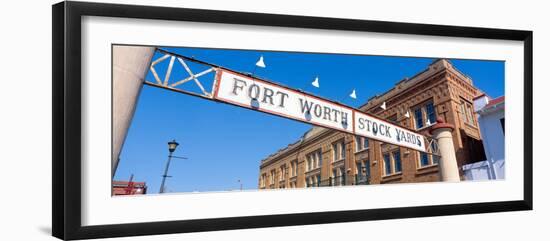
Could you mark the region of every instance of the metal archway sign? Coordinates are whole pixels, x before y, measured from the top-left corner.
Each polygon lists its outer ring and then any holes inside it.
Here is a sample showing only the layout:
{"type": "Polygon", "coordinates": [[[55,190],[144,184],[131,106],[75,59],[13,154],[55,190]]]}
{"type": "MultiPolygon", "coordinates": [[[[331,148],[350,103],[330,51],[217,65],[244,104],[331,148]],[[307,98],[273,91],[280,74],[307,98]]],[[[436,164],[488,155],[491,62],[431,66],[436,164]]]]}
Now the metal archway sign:
{"type": "MultiPolygon", "coordinates": [[[[52,71],[53,75],[52,180],[52,236],[67,240],[161,234],[302,225],[449,215],[528,210],[533,209],[532,166],[532,133],[533,31],[495,29],[404,23],[254,13],[98,3],[68,1],[55,4],[53,8],[52,71]],[[337,202],[341,208],[327,211],[315,211],[304,209],[293,209],[287,212],[271,212],[257,215],[241,212],[226,217],[212,212],[197,218],[186,218],[170,209],[182,204],[167,205],[160,200],[174,195],[146,199],[152,203],[158,204],[176,216],[152,219],[115,212],[104,211],[110,204],[103,202],[99,205],[88,205],[92,201],[112,201],[108,188],[89,196],[87,182],[92,174],[99,174],[86,169],[86,150],[82,148],[90,138],[84,130],[83,115],[86,110],[84,91],[89,81],[84,76],[86,69],[84,42],[89,35],[83,34],[86,30],[84,24],[91,17],[105,17],[127,21],[151,21],[161,25],[166,20],[184,23],[195,22],[211,24],[234,24],[235,28],[250,26],[260,28],[269,26],[313,30],[332,31],[337,34],[342,31],[350,31],[358,33],[387,33],[406,38],[411,34],[418,36],[443,36],[458,39],[476,38],[476,41],[511,40],[522,44],[523,58],[516,61],[523,69],[523,116],[524,124],[513,128],[522,129],[523,151],[514,162],[523,165],[522,174],[513,180],[520,188],[508,191],[513,192],[513,197],[508,196],[467,202],[434,203],[427,199],[418,206],[411,205],[380,207],[369,206],[367,202],[360,206],[349,207],[343,202],[337,202]],[[91,213],[111,215],[104,223],[85,223],[86,215],[91,213]]],[[[235,83],[231,78],[223,79],[225,72],[220,75],[219,90],[216,95],[211,86],[204,86],[194,95],[222,102],[222,98],[233,100],[246,108],[254,108],[254,104],[246,106],[247,102],[240,103],[238,97],[223,97],[228,93],[221,93],[221,85],[229,84],[227,90],[233,90],[235,83]]],[[[191,83],[198,84],[200,71],[188,80],[171,83],[159,77],[145,84],[182,92],[181,86],[191,83]]],[[[248,87],[262,80],[245,74],[239,77],[246,85],[237,81],[237,96],[248,95],[248,87]]],[[[336,120],[337,127],[347,129],[351,125],[352,133],[360,134],[348,113],[347,122],[342,123],[343,116],[331,116],[331,121],[336,120]]],[[[324,107],[316,113],[314,106],[309,114],[317,115],[315,121],[325,121],[324,107]]],[[[147,204],[129,210],[140,215],[151,211],[147,204]]],[[[327,107],[346,107],[328,100],[317,100],[327,107]]],[[[218,66],[212,66],[214,71],[227,71],[226,76],[239,74],[218,66]]],[[[109,179],[108,166],[96,178],[104,180],[109,179]]],[[[281,104],[280,95],[273,93],[273,105],[281,104]]],[[[174,65],[178,57],[186,61],[182,56],[170,55],[165,59],[170,59],[174,65]]],[[[283,92],[306,98],[303,92],[283,92]]],[[[261,99],[259,93],[256,100],[261,103],[268,94],[264,93],[261,99]]],[[[232,197],[243,198],[246,194],[231,193],[232,197]]],[[[367,193],[355,188],[358,198],[367,193]]],[[[257,86],[252,88],[250,96],[256,97],[257,86]]],[[[118,204],[129,200],[134,201],[138,199],[117,199],[118,204]]],[[[431,145],[424,140],[424,149],[431,145]]],[[[101,60],[103,65],[109,61],[105,58],[101,60]]],[[[442,151],[451,149],[440,145],[442,151]]],[[[274,193],[263,192],[272,198],[274,193]]],[[[100,158],[92,161],[108,162],[100,158]]],[[[97,83],[109,79],[96,79],[97,83]]],[[[277,86],[267,86],[274,91],[277,86]]],[[[120,205],[118,211],[128,206],[120,205]]],[[[271,103],[269,96],[264,101],[271,103]]],[[[102,36],[109,40],[113,36],[102,36]]],[[[227,205],[216,205],[226,209],[227,205]]],[[[102,50],[108,49],[104,44],[102,50]]]]}
{"type": "Polygon", "coordinates": [[[415,150],[432,154],[438,154],[433,152],[428,139],[432,139],[410,129],[394,124],[355,108],[293,88],[286,86],[248,74],[226,68],[193,58],[181,55],[164,50],[158,48],[157,52],[165,54],[151,63],[150,70],[155,80],[146,80],[144,84],[237,106],[314,125],[348,133],[415,150]],[[169,83],[169,79],[175,67],[176,60],[189,77],[169,83]],[[162,80],[154,66],[169,59],[169,63],[162,80]],[[215,72],[213,84],[209,86],[202,83],[199,78],[211,72],[215,72]],[[192,71],[186,61],[203,65],[209,68],[196,74],[192,71]],[[195,84],[200,91],[196,92],[180,88],[186,83],[195,84]]]}

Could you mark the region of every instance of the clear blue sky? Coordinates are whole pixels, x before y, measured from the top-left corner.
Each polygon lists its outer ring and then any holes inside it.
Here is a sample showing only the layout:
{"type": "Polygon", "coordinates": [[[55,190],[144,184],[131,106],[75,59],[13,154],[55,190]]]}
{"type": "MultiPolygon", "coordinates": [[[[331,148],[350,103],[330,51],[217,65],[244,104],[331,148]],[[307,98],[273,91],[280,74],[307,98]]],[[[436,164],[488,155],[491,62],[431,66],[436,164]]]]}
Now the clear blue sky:
{"type": "MultiPolygon", "coordinates": [[[[166,190],[172,192],[239,190],[239,178],[245,189],[257,189],[260,160],[301,137],[311,126],[303,123],[250,110],[144,85],[137,107],[134,118],[121,154],[121,160],[114,180],[128,180],[132,173],[135,181],[146,181],[149,188],[148,193],[158,193],[162,175],[168,155],[167,142],[175,138],[180,144],[174,155],[187,157],[187,160],[173,159],[171,165],[166,190]]],[[[164,48],[170,51],[245,72],[252,72],[260,55],[264,56],[266,68],[255,68],[256,75],[294,88],[298,88],[355,107],[362,105],[372,96],[385,92],[403,78],[412,76],[426,68],[435,59],[427,58],[416,58],[330,54],[278,52],[187,48],[164,48]],[[319,75],[320,88],[312,87],[311,82],[319,75]],[[347,97],[355,87],[358,99],[347,97]]],[[[504,61],[451,60],[455,67],[472,78],[475,85],[492,97],[504,95],[504,61]]],[[[188,76],[176,61],[171,81],[179,80],[188,76]]],[[[156,67],[162,79],[169,61],[165,61],[156,67]]],[[[195,74],[206,68],[191,64],[192,70],[195,74]]],[[[191,82],[187,82],[185,89],[194,90],[199,89],[191,82]]],[[[198,79],[205,80],[214,78],[211,74],[198,79]]],[[[146,78],[153,81],[150,72],[146,78]]],[[[154,60],[162,55],[156,53],[154,60]]]]}

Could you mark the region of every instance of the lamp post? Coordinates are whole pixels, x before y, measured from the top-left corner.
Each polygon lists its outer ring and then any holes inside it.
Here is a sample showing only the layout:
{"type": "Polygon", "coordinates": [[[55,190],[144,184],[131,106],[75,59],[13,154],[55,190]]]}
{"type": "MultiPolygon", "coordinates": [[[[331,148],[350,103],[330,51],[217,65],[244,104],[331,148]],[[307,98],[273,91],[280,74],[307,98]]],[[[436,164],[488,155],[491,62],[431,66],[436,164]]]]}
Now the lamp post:
{"type": "Polygon", "coordinates": [[[167,175],[170,163],[173,156],[172,155],[173,153],[176,149],[179,144],[175,140],[171,140],[173,141],[168,142],[169,154],[165,169],[164,173],[162,177],[163,177],[159,192],[160,193],[164,193],[165,186],[165,182],[167,175]]]}

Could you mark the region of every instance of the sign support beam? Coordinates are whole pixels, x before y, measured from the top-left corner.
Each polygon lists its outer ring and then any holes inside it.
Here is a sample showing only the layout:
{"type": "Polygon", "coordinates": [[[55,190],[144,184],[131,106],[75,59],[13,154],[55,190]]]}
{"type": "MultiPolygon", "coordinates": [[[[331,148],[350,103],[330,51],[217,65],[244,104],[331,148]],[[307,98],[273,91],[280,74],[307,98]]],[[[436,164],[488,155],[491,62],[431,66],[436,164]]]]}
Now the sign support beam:
{"type": "Polygon", "coordinates": [[[112,46],[113,55],[112,62],[113,93],[112,106],[113,110],[112,123],[112,176],[113,178],[119,163],[119,158],[127,133],[129,127],[135,111],[135,107],[147,73],[155,50],[155,47],[121,46],[112,46]]]}

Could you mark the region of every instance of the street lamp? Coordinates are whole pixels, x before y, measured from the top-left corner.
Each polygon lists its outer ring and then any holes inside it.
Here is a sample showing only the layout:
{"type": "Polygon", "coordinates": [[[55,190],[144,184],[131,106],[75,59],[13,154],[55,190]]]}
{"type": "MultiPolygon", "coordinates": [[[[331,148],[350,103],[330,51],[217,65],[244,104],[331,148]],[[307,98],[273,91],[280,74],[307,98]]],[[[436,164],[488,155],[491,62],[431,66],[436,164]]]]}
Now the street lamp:
{"type": "Polygon", "coordinates": [[[170,154],[173,153],[179,144],[179,142],[178,144],[175,140],[171,140],[173,141],[168,142],[169,150],[170,154]]]}
{"type": "Polygon", "coordinates": [[[173,156],[172,155],[173,153],[176,149],[179,144],[175,140],[171,140],[173,141],[168,142],[168,146],[169,154],[164,173],[162,177],[163,177],[159,192],[160,193],[164,193],[165,189],[165,182],[167,176],[168,178],[168,175],[167,175],[170,163],[173,156]]]}

